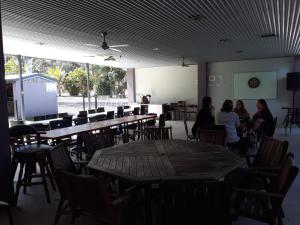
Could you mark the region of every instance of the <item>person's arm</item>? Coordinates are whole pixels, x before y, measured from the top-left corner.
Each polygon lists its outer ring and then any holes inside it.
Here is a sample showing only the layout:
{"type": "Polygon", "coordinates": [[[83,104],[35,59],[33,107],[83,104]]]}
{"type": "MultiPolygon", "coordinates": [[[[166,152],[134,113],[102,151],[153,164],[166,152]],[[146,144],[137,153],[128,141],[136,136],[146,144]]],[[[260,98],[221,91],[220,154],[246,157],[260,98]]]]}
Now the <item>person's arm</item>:
{"type": "Polygon", "coordinates": [[[240,120],[238,114],[234,113],[233,113],[236,127],[240,127],[240,120]]]}

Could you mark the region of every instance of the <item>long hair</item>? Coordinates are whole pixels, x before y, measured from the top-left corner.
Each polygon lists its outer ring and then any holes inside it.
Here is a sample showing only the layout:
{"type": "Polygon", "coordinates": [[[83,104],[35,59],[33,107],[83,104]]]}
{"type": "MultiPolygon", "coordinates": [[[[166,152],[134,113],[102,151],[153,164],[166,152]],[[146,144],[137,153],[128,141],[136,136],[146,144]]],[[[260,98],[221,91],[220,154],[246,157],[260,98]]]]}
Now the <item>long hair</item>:
{"type": "Polygon", "coordinates": [[[246,108],[245,107],[244,102],[241,100],[237,100],[237,104],[238,102],[241,106],[241,108],[239,109],[235,108],[234,110],[235,112],[239,112],[243,114],[247,112],[246,108]]]}
{"type": "Polygon", "coordinates": [[[263,106],[263,110],[266,111],[270,112],[269,108],[266,101],[264,100],[266,99],[258,99],[257,102],[261,104],[263,106]]]}
{"type": "Polygon", "coordinates": [[[221,111],[222,112],[232,112],[233,110],[233,104],[232,100],[227,100],[229,99],[225,100],[222,106],[221,111]]]}

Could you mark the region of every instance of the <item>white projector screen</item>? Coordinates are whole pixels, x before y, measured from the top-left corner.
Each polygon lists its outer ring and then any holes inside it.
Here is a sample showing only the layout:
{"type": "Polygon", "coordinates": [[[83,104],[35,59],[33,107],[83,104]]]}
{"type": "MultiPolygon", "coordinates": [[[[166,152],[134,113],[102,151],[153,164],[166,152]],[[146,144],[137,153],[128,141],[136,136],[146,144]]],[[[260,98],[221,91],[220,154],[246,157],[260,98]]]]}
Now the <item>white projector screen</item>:
{"type": "Polygon", "coordinates": [[[276,99],[277,97],[277,76],[276,72],[242,72],[240,73],[233,73],[234,87],[234,99],[262,99],[260,98],[267,99],[276,99]],[[257,78],[259,81],[259,86],[255,88],[251,88],[248,83],[251,78],[257,78]]]}

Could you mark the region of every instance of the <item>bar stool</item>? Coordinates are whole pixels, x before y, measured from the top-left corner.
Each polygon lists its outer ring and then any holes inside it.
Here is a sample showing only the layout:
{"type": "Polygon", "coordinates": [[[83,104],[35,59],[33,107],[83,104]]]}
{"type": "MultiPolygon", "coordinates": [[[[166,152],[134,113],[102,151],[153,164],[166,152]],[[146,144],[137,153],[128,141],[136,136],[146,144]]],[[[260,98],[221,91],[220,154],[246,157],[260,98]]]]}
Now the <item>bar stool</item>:
{"type": "Polygon", "coordinates": [[[47,152],[51,149],[51,146],[43,144],[41,144],[40,133],[36,129],[31,126],[27,125],[18,125],[10,128],[10,142],[12,151],[13,159],[12,158],[14,173],[15,173],[19,164],[20,166],[14,199],[14,203],[17,204],[20,189],[23,185],[23,193],[26,194],[28,186],[35,185],[43,185],[45,191],[47,203],[51,203],[46,177],[48,176],[52,185],[54,190],[56,190],[53,178],[49,168],[46,156],[47,152]],[[40,174],[36,174],[36,164],[38,164],[40,169],[40,174]],[[38,178],[40,177],[42,181],[32,181],[33,178],[38,178]]]}

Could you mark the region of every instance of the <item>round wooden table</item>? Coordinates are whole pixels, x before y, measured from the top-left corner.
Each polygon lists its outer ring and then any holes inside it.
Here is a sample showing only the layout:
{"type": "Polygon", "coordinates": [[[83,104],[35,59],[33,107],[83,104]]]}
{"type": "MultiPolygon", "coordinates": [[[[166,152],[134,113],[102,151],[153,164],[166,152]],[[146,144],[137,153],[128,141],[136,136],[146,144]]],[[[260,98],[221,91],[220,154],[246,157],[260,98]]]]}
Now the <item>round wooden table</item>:
{"type": "MultiPolygon", "coordinates": [[[[163,141],[152,141],[134,142],[116,146],[97,151],[92,158],[88,166],[92,170],[99,173],[115,177],[136,184],[143,185],[143,187],[151,187],[151,184],[171,181],[186,182],[192,181],[201,182],[206,182],[222,180],[229,173],[245,164],[244,159],[229,151],[225,147],[204,143],[199,143],[182,140],[165,140],[163,141]]],[[[151,209],[149,201],[147,202],[150,197],[146,194],[146,208],[147,224],[151,224],[151,209]]],[[[146,193],[150,188],[145,188],[146,193]]]]}

